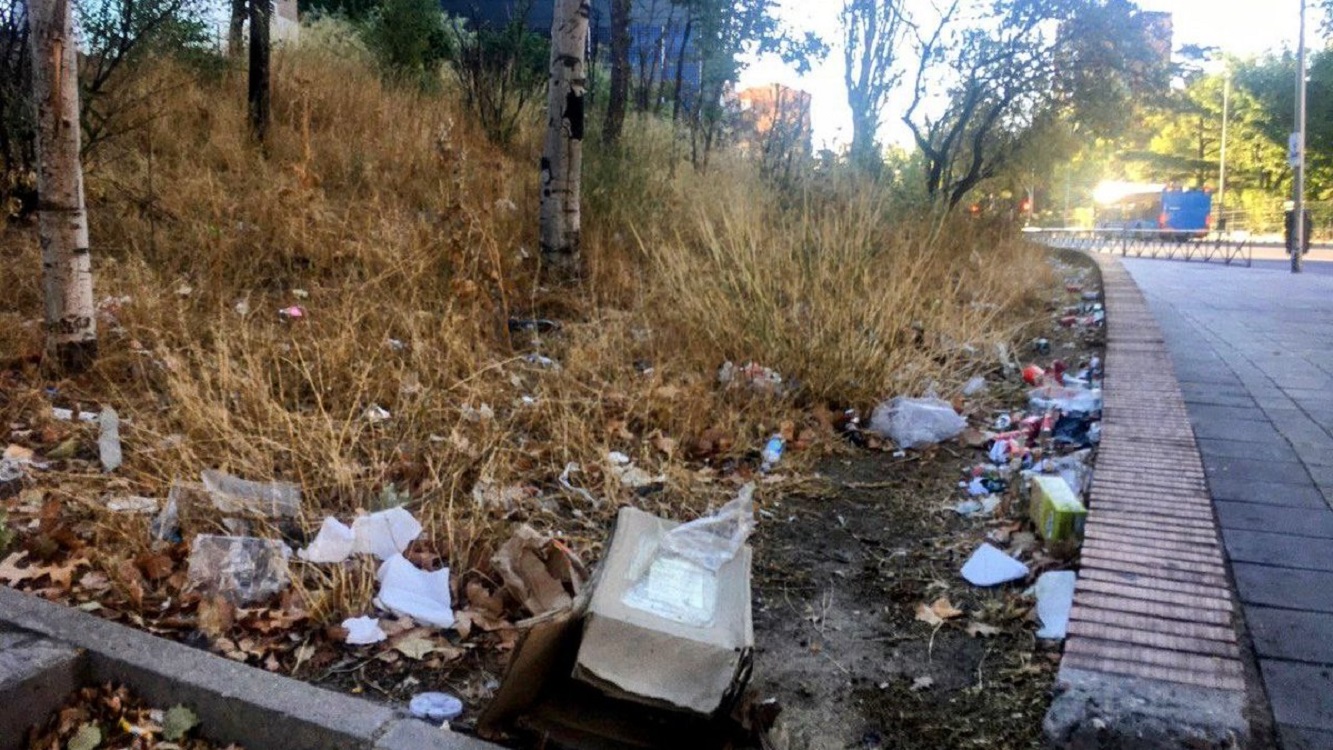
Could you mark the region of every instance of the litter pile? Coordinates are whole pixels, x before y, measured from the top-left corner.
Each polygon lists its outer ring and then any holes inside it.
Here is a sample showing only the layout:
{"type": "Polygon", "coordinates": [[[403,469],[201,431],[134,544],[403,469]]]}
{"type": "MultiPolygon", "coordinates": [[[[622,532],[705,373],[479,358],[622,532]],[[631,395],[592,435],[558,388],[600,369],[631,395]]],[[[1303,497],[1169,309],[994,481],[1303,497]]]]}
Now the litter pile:
{"type": "MultiPolygon", "coordinates": [[[[966,497],[954,506],[955,513],[968,518],[995,518],[1015,500],[1031,524],[1031,531],[1020,531],[1012,525],[999,525],[973,554],[961,571],[967,582],[984,587],[1026,580],[1034,568],[1045,570],[1028,593],[1037,598],[1037,612],[1043,626],[1038,638],[1063,640],[1073,597],[1075,572],[1052,569],[1072,564],[1081,545],[1096,448],[1101,439],[1102,361],[1093,354],[1074,373],[1064,361],[1057,358],[1044,367],[1034,363],[1022,369],[1023,380],[1029,387],[1025,411],[1003,411],[993,416],[987,430],[969,430],[962,442],[986,452],[986,460],[976,463],[958,485],[966,497]],[[993,544],[1008,546],[1008,555],[993,544]]],[[[1105,325],[1099,292],[1087,291],[1080,279],[1069,279],[1065,291],[1081,300],[1077,306],[1060,308],[1059,326],[1095,329],[1105,325]]],[[[1049,357],[1053,351],[1049,338],[1033,341],[1033,354],[1049,357]]]]}

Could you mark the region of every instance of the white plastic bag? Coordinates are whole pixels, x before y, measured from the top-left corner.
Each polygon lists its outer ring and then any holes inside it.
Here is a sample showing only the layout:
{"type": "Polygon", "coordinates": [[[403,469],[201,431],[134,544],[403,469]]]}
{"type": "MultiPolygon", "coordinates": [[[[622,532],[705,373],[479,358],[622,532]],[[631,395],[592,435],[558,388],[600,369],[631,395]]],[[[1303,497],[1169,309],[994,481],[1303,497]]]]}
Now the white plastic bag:
{"type": "Polygon", "coordinates": [[[343,621],[341,626],[347,630],[345,642],[350,645],[367,645],[381,642],[387,639],[387,635],[382,629],[377,618],[362,616],[363,617],[350,618],[343,621]]]}
{"type": "Polygon", "coordinates": [[[712,514],[681,525],[665,534],[660,545],[662,551],[681,558],[714,572],[735,557],[755,528],[753,496],[755,485],[751,483],[744,486],[737,497],[712,514]]]}
{"type": "Polygon", "coordinates": [[[449,583],[449,568],[431,572],[422,571],[398,553],[382,563],[377,573],[380,589],[375,601],[376,605],[396,614],[410,617],[419,622],[443,628],[453,627],[454,621],[449,583]]]}
{"type": "Polygon", "coordinates": [[[1056,408],[1063,414],[1068,415],[1080,414],[1091,415],[1101,412],[1103,407],[1102,393],[1100,389],[1091,389],[1073,388],[1055,385],[1047,385],[1029,391],[1029,410],[1037,414],[1056,408]]]}
{"type": "Polygon", "coordinates": [[[313,563],[338,563],[344,561],[353,553],[355,536],[353,530],[333,517],[326,517],[319,531],[308,547],[298,551],[298,558],[313,563]]]}
{"type": "Polygon", "coordinates": [[[956,412],[950,404],[937,398],[925,398],[917,399],[898,397],[877,406],[873,413],[869,428],[873,432],[890,439],[901,448],[907,449],[920,448],[957,437],[967,426],[966,420],[956,412]]]}
{"type": "Polygon", "coordinates": [[[356,518],[351,527],[355,539],[352,553],[373,554],[381,560],[386,560],[404,551],[412,541],[419,537],[423,529],[420,523],[404,508],[391,508],[387,510],[356,518]]]}

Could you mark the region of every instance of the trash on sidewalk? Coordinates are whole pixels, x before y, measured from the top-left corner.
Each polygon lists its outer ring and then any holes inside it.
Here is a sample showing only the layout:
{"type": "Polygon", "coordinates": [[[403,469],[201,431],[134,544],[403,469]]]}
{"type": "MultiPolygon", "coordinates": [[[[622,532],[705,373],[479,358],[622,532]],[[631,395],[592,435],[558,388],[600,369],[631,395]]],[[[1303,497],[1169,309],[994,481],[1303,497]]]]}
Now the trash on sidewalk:
{"type": "Polygon", "coordinates": [[[757,392],[769,395],[782,395],[786,390],[782,376],[776,370],[751,362],[747,363],[738,367],[728,360],[720,368],[717,377],[720,384],[728,387],[737,384],[742,384],[757,392]]]}
{"type": "Polygon", "coordinates": [[[1026,383],[1033,386],[1037,386],[1041,384],[1047,374],[1042,368],[1036,365],[1029,365],[1022,370],[1023,378],[1026,383]]]}
{"type": "Polygon", "coordinates": [[[362,417],[363,419],[372,424],[379,424],[387,421],[392,418],[391,412],[377,404],[372,404],[364,410],[362,417]]]}
{"type": "Polygon", "coordinates": [[[992,514],[1002,501],[998,495],[986,495],[977,499],[971,499],[958,503],[954,508],[955,512],[961,516],[968,517],[992,514]]]}
{"type": "Polygon", "coordinates": [[[263,600],[285,589],[289,585],[288,562],[291,550],[280,541],[253,537],[209,535],[201,534],[193,539],[188,565],[188,577],[190,582],[210,594],[219,595],[236,604],[246,604],[263,600]]]}
{"type": "Polygon", "coordinates": [[[380,565],[376,577],[380,584],[379,592],[375,600],[377,606],[396,614],[410,617],[419,622],[442,628],[453,627],[454,615],[452,610],[448,568],[430,572],[422,571],[400,554],[395,554],[380,565]]]}
{"type": "Polygon", "coordinates": [[[971,397],[984,392],[988,389],[988,385],[984,376],[975,376],[968,381],[964,386],[961,391],[964,396],[971,397]]]}
{"type": "Polygon", "coordinates": [[[1078,414],[1089,416],[1099,414],[1103,407],[1102,393],[1100,389],[1089,389],[1073,388],[1056,385],[1045,385],[1029,391],[1029,408],[1032,413],[1044,413],[1051,410],[1057,410],[1067,416],[1078,414]]]}
{"type": "Polygon", "coordinates": [[[215,507],[224,514],[241,515],[258,515],[270,518],[293,518],[299,516],[301,509],[301,494],[298,485],[285,482],[257,482],[246,480],[215,470],[203,470],[201,474],[201,480],[215,507]]]}
{"type": "Polygon", "coordinates": [[[961,570],[961,575],[971,584],[982,587],[988,587],[1026,578],[1029,573],[1027,566],[988,543],[983,543],[971,556],[961,570]]]}
{"type": "Polygon", "coordinates": [[[781,435],[775,435],[770,438],[762,452],[762,456],[761,473],[767,473],[770,471],[780,462],[785,448],[786,442],[781,435]]]}
{"type": "Polygon", "coordinates": [[[307,314],[304,308],[300,306],[289,306],[278,311],[279,319],[287,321],[295,320],[304,318],[307,314]]]}
{"type": "Polygon", "coordinates": [[[421,535],[423,528],[410,512],[400,507],[396,507],[356,518],[351,527],[354,538],[353,553],[372,554],[382,560],[387,560],[406,550],[410,543],[421,535]]]}
{"type": "Polygon", "coordinates": [[[326,517],[315,537],[307,547],[296,552],[299,559],[314,563],[339,563],[349,558],[352,553],[355,542],[355,535],[350,527],[332,517],[326,517]]]}
{"type": "Polygon", "coordinates": [[[99,417],[99,436],[98,441],[99,455],[104,471],[111,472],[119,468],[123,460],[121,441],[119,431],[120,421],[118,415],[114,409],[108,406],[103,409],[99,417]]]}
{"type": "Polygon", "coordinates": [[[109,511],[117,513],[147,515],[155,514],[158,510],[158,501],[152,498],[137,496],[123,496],[110,499],[106,506],[109,511]]]}
{"type": "Polygon", "coordinates": [[[586,739],[588,746],[627,746],[658,749],[708,745],[717,739],[716,717],[727,714],[740,698],[749,679],[753,640],[750,600],[751,549],[744,542],[753,525],[752,486],[748,487],[716,514],[682,526],[632,508],[623,508],[591,592],[585,591],[568,607],[518,624],[522,631],[501,686],[480,717],[477,729],[484,738],[499,739],[514,726],[586,739]],[[708,624],[698,627],[682,624],[681,619],[697,619],[712,608],[708,624]],[[646,581],[648,592],[634,590],[646,581]]]}
{"type": "Polygon", "coordinates": [[[1032,590],[1037,600],[1036,609],[1043,627],[1036,633],[1036,638],[1052,640],[1062,640],[1066,637],[1069,620],[1073,604],[1076,580],[1076,573],[1072,571],[1057,571],[1041,574],[1032,590]]]}
{"type": "Polygon", "coordinates": [[[666,481],[666,477],[662,475],[653,476],[641,468],[635,465],[629,457],[622,453],[614,451],[607,455],[610,470],[622,486],[638,491],[661,487],[666,481]]]}
{"type": "Polygon", "coordinates": [[[404,551],[422,532],[422,525],[407,511],[399,506],[387,510],[357,517],[350,527],[331,517],[326,518],[315,538],[307,548],[298,552],[298,557],[309,562],[318,563],[341,563],[354,554],[371,554],[382,560],[386,560],[404,551]]]}
{"type": "Polygon", "coordinates": [[[589,605],[573,676],[613,697],[654,706],[711,714],[741,690],[753,649],[750,579],[751,551],[745,542],[754,527],[753,485],[746,485],[737,497],[714,514],[678,525],[632,508],[623,508],[589,605]]]}
{"type": "MultiPolygon", "coordinates": [[[[52,407],[52,417],[61,421],[75,421],[75,413],[69,409],[57,407],[52,407]]],[[[99,421],[99,413],[80,411],[77,414],[77,421],[90,423],[99,421]]]]}
{"type": "Polygon", "coordinates": [[[1078,542],[1082,539],[1087,510],[1064,478],[1056,476],[1033,475],[1032,479],[1030,508],[1029,512],[1039,535],[1048,542],[1078,542]]]}
{"type": "Polygon", "coordinates": [[[1090,464],[1091,458],[1091,450],[1086,449],[1068,455],[1055,458],[1044,459],[1040,465],[1041,472],[1047,474],[1059,474],[1077,497],[1082,498],[1090,491],[1093,474],[1093,470],[1090,464]]]}
{"type": "Polygon", "coordinates": [[[955,411],[952,405],[937,398],[928,397],[918,399],[897,397],[877,406],[873,413],[869,427],[870,431],[890,439],[901,448],[907,449],[920,448],[958,437],[967,426],[967,421],[955,411]]]}
{"type": "Polygon", "coordinates": [[[381,642],[387,639],[387,634],[383,631],[377,618],[366,616],[344,619],[341,626],[348,631],[344,642],[350,645],[367,645],[381,642]]]}
{"type": "Polygon", "coordinates": [[[176,543],[181,542],[180,513],[181,499],[184,493],[188,491],[184,486],[174,481],[168,495],[167,501],[150,525],[150,533],[154,540],[176,543]]]}
{"type": "Polygon", "coordinates": [[[562,488],[582,498],[595,508],[600,507],[601,503],[591,492],[583,488],[574,486],[569,480],[571,473],[580,472],[581,468],[579,464],[574,462],[567,463],[558,479],[558,481],[562,488]]]}
{"type": "Polygon", "coordinates": [[[414,717],[438,724],[453,720],[462,714],[464,707],[462,701],[451,694],[440,692],[425,692],[413,696],[409,704],[409,711],[414,717]]]}
{"type": "Polygon", "coordinates": [[[565,546],[525,524],[517,527],[512,535],[492,557],[492,565],[501,577],[509,594],[534,616],[569,607],[582,589],[586,578],[586,570],[565,546]]]}

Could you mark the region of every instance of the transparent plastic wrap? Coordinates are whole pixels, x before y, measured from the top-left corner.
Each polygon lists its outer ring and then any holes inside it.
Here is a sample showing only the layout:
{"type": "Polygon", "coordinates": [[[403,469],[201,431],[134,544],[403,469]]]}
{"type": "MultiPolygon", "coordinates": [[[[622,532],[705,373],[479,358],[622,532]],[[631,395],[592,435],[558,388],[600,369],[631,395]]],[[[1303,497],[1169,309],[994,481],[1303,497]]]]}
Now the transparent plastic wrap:
{"type": "Polygon", "coordinates": [[[890,439],[902,449],[921,448],[955,438],[968,426],[966,420],[956,412],[951,404],[934,397],[915,399],[903,397],[897,397],[878,406],[873,413],[869,428],[873,432],[890,439]]]}
{"type": "Polygon", "coordinates": [[[286,588],[289,583],[288,560],[291,550],[284,544],[275,540],[251,537],[198,535],[193,540],[188,569],[189,581],[209,593],[223,596],[234,603],[243,604],[264,600],[286,588]]]}
{"type": "Polygon", "coordinates": [[[753,484],[746,484],[737,497],[715,513],[678,526],[655,540],[645,538],[627,575],[636,582],[625,592],[623,600],[626,605],[686,625],[704,628],[713,622],[717,611],[718,571],[741,551],[754,528],[753,484]]]}
{"type": "Polygon", "coordinates": [[[203,470],[200,478],[217,509],[226,514],[257,515],[272,518],[296,518],[301,510],[301,492],[297,485],[285,482],[258,482],[246,480],[215,470],[203,470]]]}

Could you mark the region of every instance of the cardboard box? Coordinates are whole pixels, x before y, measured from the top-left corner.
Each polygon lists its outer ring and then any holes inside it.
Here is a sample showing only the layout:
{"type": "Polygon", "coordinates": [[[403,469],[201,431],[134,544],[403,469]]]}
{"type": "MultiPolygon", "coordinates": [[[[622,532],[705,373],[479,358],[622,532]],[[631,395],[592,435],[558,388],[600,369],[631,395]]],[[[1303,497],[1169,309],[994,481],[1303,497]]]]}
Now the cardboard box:
{"type": "Polygon", "coordinates": [[[729,710],[749,679],[754,638],[751,614],[751,549],[747,545],[715,573],[681,559],[657,554],[662,536],[678,525],[632,508],[621,509],[611,546],[601,566],[584,621],[583,634],[573,671],[574,679],[593,686],[612,698],[703,715],[729,710]]]}
{"type": "Polygon", "coordinates": [[[1057,475],[1033,475],[1032,480],[1030,507],[1030,514],[1036,525],[1037,533],[1049,542],[1077,542],[1082,540],[1087,513],[1086,509],[1063,478],[1057,475]]]}

